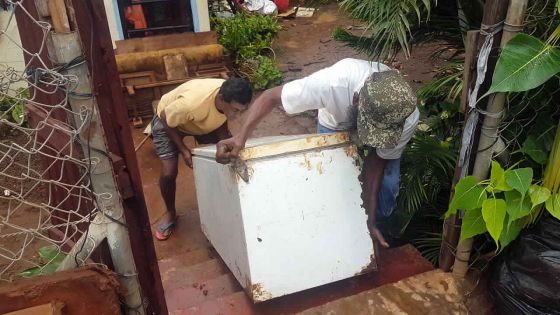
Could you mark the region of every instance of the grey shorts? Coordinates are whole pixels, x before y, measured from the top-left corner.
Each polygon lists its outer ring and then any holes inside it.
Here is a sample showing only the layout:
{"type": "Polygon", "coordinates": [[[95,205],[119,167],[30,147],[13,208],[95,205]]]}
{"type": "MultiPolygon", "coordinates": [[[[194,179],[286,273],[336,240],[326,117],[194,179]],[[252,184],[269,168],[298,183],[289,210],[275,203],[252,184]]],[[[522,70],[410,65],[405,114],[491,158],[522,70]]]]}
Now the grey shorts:
{"type": "MultiPolygon", "coordinates": [[[[179,153],[178,148],[168,135],[160,118],[156,115],[152,120],[151,124],[152,126],[152,135],[154,147],[157,155],[162,160],[177,158],[179,153]]],[[[194,135],[197,144],[214,144],[221,140],[226,139],[231,137],[231,133],[230,133],[226,122],[221,126],[208,134],[202,135],[194,135]]],[[[192,136],[186,133],[180,133],[181,137],[192,136]]]]}

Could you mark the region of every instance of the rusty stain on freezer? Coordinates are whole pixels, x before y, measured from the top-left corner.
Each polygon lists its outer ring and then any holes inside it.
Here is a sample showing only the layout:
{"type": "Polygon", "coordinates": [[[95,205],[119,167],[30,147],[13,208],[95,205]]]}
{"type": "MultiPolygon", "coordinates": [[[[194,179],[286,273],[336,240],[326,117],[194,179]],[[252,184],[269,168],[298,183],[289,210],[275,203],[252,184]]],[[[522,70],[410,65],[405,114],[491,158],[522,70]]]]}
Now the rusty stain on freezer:
{"type": "Polygon", "coordinates": [[[253,297],[253,301],[258,302],[260,302],[268,300],[273,298],[273,295],[269,292],[263,290],[262,286],[260,283],[256,283],[251,286],[251,296],[253,297]]]}

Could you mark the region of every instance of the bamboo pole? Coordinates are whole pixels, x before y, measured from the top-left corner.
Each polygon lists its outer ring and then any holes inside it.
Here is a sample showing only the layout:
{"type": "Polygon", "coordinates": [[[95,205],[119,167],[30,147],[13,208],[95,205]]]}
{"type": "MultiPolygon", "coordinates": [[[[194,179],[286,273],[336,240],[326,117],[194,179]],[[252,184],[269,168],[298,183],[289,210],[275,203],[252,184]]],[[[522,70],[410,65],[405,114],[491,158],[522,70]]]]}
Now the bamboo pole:
{"type": "Polygon", "coordinates": [[[48,8],[52,21],[52,25],[56,33],[67,33],[71,31],[68,17],[64,0],[48,0],[48,8]]]}
{"type": "MultiPolygon", "coordinates": [[[[487,178],[492,158],[493,148],[499,136],[498,129],[502,119],[504,108],[506,93],[496,93],[491,96],[489,104],[486,110],[487,114],[484,118],[481,130],[477,153],[472,175],[479,181],[483,180],[487,178]]],[[[527,0],[511,0],[508,9],[503,31],[500,47],[504,47],[511,38],[512,38],[521,30],[524,19],[524,15],[527,5],[527,0]]],[[[453,273],[458,276],[464,276],[468,270],[468,265],[473,239],[472,238],[464,240],[458,244],[456,258],[453,269],[453,273]]]]}
{"type": "MultiPolygon", "coordinates": [[[[455,254],[454,250],[459,242],[461,221],[459,216],[455,214],[445,219],[442,233],[442,243],[440,248],[439,261],[439,268],[446,272],[450,271],[455,259],[455,254]]],[[[479,35],[479,31],[468,31],[465,40],[466,45],[465,48],[464,67],[463,82],[463,89],[460,101],[460,112],[467,113],[468,92],[472,82],[473,76],[476,72],[476,61],[477,46],[479,35]]],[[[452,183],[452,191],[449,198],[452,199],[454,194],[454,187],[461,178],[462,167],[456,166],[454,176],[452,183]]]]}

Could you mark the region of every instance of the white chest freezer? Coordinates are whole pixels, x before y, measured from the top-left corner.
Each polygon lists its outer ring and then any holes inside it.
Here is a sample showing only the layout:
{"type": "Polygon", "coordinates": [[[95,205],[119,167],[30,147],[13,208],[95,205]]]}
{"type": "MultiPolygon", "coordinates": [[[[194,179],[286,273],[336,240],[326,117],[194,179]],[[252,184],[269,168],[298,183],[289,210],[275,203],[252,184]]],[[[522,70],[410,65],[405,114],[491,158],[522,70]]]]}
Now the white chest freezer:
{"type": "Polygon", "coordinates": [[[250,140],[240,155],[246,170],[238,162],[236,167],[215,162],[215,145],[194,149],[193,165],[202,230],[236,278],[254,302],[260,302],[354,276],[376,268],[373,242],[367,226],[367,215],[362,205],[356,147],[350,143],[347,133],[336,134],[269,137],[250,140]]]}

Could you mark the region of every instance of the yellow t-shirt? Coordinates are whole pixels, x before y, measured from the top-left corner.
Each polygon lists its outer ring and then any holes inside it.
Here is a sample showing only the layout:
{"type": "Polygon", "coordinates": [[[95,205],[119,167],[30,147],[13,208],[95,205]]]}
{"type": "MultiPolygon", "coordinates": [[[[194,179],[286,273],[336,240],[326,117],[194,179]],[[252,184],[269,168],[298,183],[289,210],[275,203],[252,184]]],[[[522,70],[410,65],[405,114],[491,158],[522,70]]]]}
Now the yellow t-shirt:
{"type": "Polygon", "coordinates": [[[157,114],[160,118],[161,114],[165,110],[166,121],[167,125],[172,128],[176,128],[185,133],[192,135],[202,135],[207,134],[215,130],[226,122],[226,116],[218,111],[215,106],[215,99],[224,80],[222,79],[194,79],[179,86],[162,97],[157,107],[157,114]]]}

